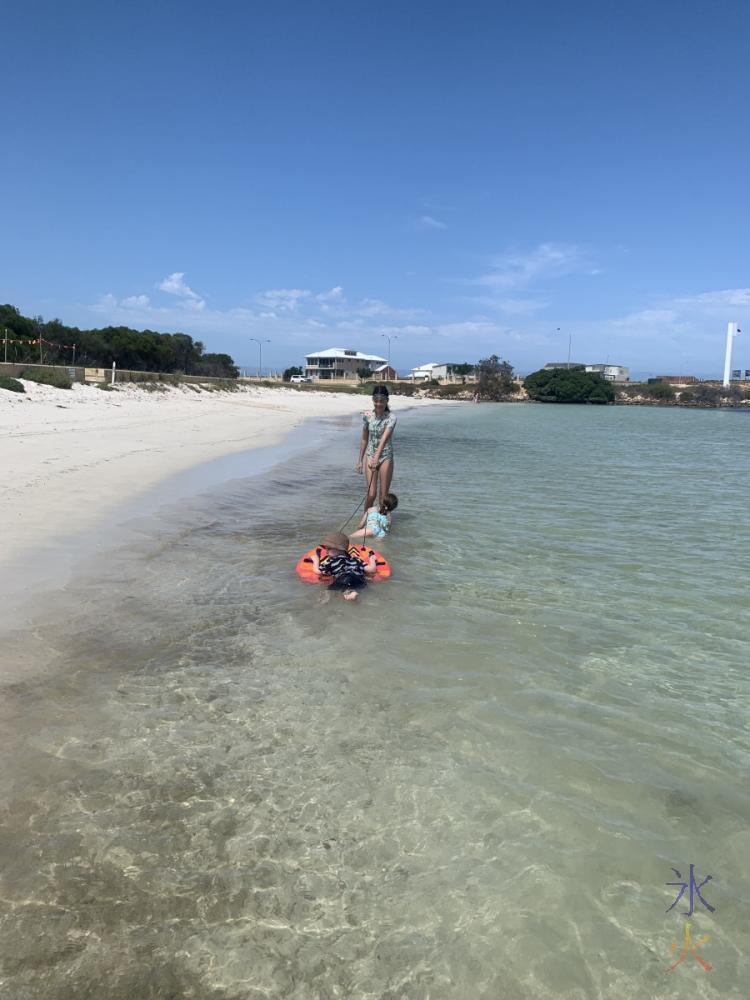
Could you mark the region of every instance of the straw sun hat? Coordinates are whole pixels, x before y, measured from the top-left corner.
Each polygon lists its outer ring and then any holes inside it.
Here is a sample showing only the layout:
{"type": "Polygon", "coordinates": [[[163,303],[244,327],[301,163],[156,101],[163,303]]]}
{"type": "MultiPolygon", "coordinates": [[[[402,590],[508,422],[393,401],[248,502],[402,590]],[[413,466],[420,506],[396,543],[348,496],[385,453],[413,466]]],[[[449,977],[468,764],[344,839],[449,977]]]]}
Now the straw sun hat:
{"type": "Polygon", "coordinates": [[[346,552],[349,547],[349,540],[347,536],[340,532],[332,532],[324,537],[321,544],[327,549],[338,549],[346,552]]]}

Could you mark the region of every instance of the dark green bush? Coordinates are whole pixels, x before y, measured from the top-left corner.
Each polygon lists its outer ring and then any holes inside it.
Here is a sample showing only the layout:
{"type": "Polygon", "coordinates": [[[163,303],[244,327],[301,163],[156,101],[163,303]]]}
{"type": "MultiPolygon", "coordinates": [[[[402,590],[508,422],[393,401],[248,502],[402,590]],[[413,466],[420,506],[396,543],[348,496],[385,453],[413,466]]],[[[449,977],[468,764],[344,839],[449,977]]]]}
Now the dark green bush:
{"type": "Polygon", "coordinates": [[[51,386],[57,388],[70,390],[72,387],[72,381],[65,371],[57,369],[31,368],[22,371],[20,377],[26,380],[32,381],[38,384],[51,386]]]}
{"type": "Polygon", "coordinates": [[[679,403],[686,405],[690,405],[694,404],[695,400],[695,394],[691,389],[687,389],[680,392],[679,397],[679,403]]]}
{"type": "Polygon", "coordinates": [[[25,392],[25,388],[21,382],[14,378],[4,375],[0,375],[0,389],[5,389],[10,391],[23,393],[25,392]]]}
{"type": "Polygon", "coordinates": [[[597,373],[589,373],[581,369],[543,369],[528,375],[523,384],[530,398],[541,402],[606,404],[612,402],[616,396],[613,384],[605,380],[597,373]]]}

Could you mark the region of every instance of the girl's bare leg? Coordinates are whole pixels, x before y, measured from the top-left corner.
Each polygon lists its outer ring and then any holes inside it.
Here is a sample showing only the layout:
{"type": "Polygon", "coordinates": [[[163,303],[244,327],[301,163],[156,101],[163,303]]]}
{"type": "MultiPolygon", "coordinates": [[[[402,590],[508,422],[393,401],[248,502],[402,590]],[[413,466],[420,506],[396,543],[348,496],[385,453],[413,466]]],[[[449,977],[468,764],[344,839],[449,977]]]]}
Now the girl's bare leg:
{"type": "Polygon", "coordinates": [[[386,494],[390,491],[391,482],[393,477],[394,465],[393,459],[387,459],[382,462],[378,470],[381,504],[386,494]]]}
{"type": "Polygon", "coordinates": [[[365,471],[367,486],[367,496],[365,502],[365,510],[374,505],[377,496],[378,482],[378,470],[369,468],[369,464],[365,466],[365,471]]]}

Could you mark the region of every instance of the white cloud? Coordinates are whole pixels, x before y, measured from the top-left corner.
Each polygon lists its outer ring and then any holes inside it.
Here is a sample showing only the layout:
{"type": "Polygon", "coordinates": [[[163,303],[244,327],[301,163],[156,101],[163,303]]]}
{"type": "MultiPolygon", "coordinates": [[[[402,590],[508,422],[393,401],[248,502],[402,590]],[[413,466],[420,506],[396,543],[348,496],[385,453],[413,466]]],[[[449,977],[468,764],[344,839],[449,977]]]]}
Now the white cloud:
{"type": "Polygon", "coordinates": [[[393,307],[378,299],[365,298],[361,300],[352,311],[357,316],[365,318],[381,317],[386,318],[407,320],[421,317],[427,315],[427,310],[420,308],[401,308],[393,307]]]}
{"type": "Polygon", "coordinates": [[[498,290],[507,290],[524,288],[536,283],[565,276],[574,273],[596,273],[589,261],[586,251],[578,245],[547,242],[540,244],[532,251],[525,253],[510,251],[491,260],[491,270],[467,283],[498,290]]]}
{"type": "Polygon", "coordinates": [[[695,307],[693,308],[709,309],[746,308],[750,307],[750,288],[736,288],[706,292],[690,297],[678,298],[674,300],[675,304],[685,308],[695,307]]]}
{"type": "Polygon", "coordinates": [[[205,305],[205,301],[193,290],[184,282],[184,272],[174,272],[161,281],[157,287],[160,290],[168,294],[176,296],[192,303],[192,308],[199,309],[203,309],[205,305]]]}
{"type": "Polygon", "coordinates": [[[125,308],[147,308],[150,304],[150,300],[148,296],[143,294],[139,295],[130,296],[122,300],[121,305],[125,308]]]}
{"type": "Polygon", "coordinates": [[[443,230],[447,229],[447,224],[429,215],[422,215],[418,220],[418,227],[425,230],[443,230]]]}
{"type": "Polygon", "coordinates": [[[343,289],[341,286],[337,286],[330,289],[329,291],[321,293],[316,296],[317,300],[322,302],[341,301],[343,300],[343,289]]]}
{"type": "Polygon", "coordinates": [[[305,289],[271,289],[258,294],[255,300],[261,305],[279,312],[291,312],[297,310],[302,301],[311,297],[312,293],[305,289]]]}
{"type": "Polygon", "coordinates": [[[610,321],[613,326],[627,328],[642,328],[646,327],[650,330],[654,327],[663,327],[674,324],[678,319],[678,312],[673,309],[665,308],[655,308],[642,310],[610,321]]]}
{"type": "Polygon", "coordinates": [[[478,305],[488,306],[510,315],[530,315],[547,307],[548,303],[542,300],[527,298],[507,298],[475,297],[468,300],[478,305]]]}

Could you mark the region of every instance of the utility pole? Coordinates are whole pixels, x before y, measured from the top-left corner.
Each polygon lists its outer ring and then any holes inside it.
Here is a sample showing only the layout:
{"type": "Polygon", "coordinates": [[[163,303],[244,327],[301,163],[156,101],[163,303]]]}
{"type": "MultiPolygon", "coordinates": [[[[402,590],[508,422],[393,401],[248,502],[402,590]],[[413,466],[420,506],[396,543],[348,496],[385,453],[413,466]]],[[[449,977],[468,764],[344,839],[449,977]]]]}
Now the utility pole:
{"type": "Polygon", "coordinates": [[[261,377],[262,365],[262,344],[272,342],[268,339],[260,339],[251,337],[250,339],[258,344],[259,348],[258,376],[259,381],[261,377]]]}
{"type": "Polygon", "coordinates": [[[7,365],[8,336],[8,332],[7,328],[4,328],[4,361],[7,365]]]}

